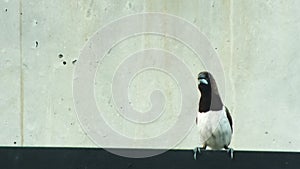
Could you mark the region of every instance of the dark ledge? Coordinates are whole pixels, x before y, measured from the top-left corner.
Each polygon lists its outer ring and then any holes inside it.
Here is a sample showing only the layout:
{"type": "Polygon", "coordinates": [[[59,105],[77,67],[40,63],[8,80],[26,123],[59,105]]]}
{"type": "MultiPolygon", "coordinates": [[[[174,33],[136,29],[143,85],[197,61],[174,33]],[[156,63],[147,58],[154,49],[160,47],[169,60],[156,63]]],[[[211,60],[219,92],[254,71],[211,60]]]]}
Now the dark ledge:
{"type": "MultiPolygon", "coordinates": [[[[225,151],[212,151],[210,150],[204,151],[199,155],[197,161],[193,159],[193,150],[171,150],[159,155],[147,158],[127,158],[118,156],[99,148],[58,148],[24,147],[0,147],[0,169],[124,169],[128,168],[133,169],[190,169],[204,168],[207,169],[211,168],[226,169],[251,169],[255,168],[274,169],[295,169],[300,168],[300,152],[274,152],[252,151],[234,151],[234,159],[230,159],[229,154],[225,151]]],[[[127,151],[133,152],[129,149],[118,149],[124,153],[127,151]]],[[[134,150],[136,154],[140,151],[155,151],[153,150],[134,150]]]]}

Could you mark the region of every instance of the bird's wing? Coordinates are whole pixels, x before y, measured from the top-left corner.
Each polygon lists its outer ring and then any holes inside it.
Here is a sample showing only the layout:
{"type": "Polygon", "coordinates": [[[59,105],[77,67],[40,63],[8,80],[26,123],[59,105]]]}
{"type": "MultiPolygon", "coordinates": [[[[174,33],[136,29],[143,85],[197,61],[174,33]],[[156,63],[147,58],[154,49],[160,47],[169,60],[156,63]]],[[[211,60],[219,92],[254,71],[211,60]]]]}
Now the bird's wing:
{"type": "Polygon", "coordinates": [[[226,111],[226,115],[228,120],[230,124],[231,130],[233,133],[233,123],[232,118],[229,111],[227,107],[225,106],[226,111]]]}

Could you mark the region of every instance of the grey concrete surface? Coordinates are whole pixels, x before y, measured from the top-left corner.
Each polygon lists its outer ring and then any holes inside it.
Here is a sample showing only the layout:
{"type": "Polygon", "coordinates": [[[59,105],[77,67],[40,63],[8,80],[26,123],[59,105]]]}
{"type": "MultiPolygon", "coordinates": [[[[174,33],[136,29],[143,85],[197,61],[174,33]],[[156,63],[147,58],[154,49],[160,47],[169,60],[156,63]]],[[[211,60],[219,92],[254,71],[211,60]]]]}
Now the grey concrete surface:
{"type": "MultiPolygon", "coordinates": [[[[231,110],[234,121],[234,133],[231,146],[236,149],[257,150],[269,150],[300,151],[300,137],[299,92],[300,80],[298,75],[300,60],[298,48],[300,41],[300,14],[298,9],[300,2],[296,0],[252,1],[244,1],[223,0],[217,1],[195,0],[187,1],[181,0],[121,1],[97,0],[55,1],[33,0],[29,1],[17,0],[2,0],[0,4],[0,124],[2,130],[0,134],[0,145],[43,146],[62,146],[93,147],[97,146],[83,129],[77,117],[73,95],[73,85],[74,73],[80,53],[84,46],[100,28],[121,17],[144,12],[159,12],[178,16],[195,25],[209,40],[223,65],[225,84],[218,84],[225,89],[222,97],[227,107],[231,110]]],[[[152,107],[149,97],[152,91],[157,88],[163,91],[167,100],[163,115],[156,121],[146,125],[133,123],[119,116],[113,102],[111,90],[112,77],[118,65],[129,55],[139,50],[150,48],[158,48],[170,51],[180,57],[196,78],[198,72],[205,69],[205,65],[199,60],[195,54],[180,41],[166,37],[146,34],[131,37],[115,45],[101,62],[95,77],[95,99],[99,108],[106,113],[102,115],[112,128],[122,135],[135,139],[156,137],[172,128],[177,120],[181,95],[175,80],[169,75],[156,70],[143,71],[135,76],[131,82],[128,95],[134,109],[144,113],[152,107]]],[[[194,148],[197,144],[198,137],[194,127],[192,131],[174,148],[194,148]]],[[[110,147],[123,147],[122,144],[112,145],[110,147]]],[[[133,143],[131,147],[140,147],[133,143]]]]}

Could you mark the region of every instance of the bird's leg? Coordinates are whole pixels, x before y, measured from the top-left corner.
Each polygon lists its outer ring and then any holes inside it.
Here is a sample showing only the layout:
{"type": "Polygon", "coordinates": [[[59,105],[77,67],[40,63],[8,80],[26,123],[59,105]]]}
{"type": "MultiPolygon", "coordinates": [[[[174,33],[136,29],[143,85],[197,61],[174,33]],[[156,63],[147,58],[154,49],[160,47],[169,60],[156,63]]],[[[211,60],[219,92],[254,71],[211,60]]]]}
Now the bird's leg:
{"type": "Polygon", "coordinates": [[[201,148],[200,147],[196,147],[193,149],[194,155],[194,159],[196,160],[197,159],[197,155],[198,151],[201,152],[201,148]]]}
{"type": "Polygon", "coordinates": [[[224,146],[225,150],[229,153],[230,153],[231,160],[232,158],[233,160],[233,154],[234,150],[233,149],[228,147],[229,146],[224,146]]]}
{"type": "Polygon", "coordinates": [[[197,157],[197,153],[199,153],[200,154],[202,150],[205,150],[207,146],[205,145],[201,147],[195,147],[193,150],[194,154],[194,158],[196,161],[197,157]]]}

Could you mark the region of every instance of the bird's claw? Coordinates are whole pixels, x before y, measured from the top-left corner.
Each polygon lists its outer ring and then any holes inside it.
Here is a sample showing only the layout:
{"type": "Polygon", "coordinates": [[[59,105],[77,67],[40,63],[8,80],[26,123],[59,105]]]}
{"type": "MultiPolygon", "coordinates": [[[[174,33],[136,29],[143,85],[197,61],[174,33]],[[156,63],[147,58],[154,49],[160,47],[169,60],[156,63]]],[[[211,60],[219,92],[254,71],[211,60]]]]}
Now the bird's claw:
{"type": "Polygon", "coordinates": [[[194,160],[198,159],[197,158],[197,154],[199,153],[200,154],[201,153],[201,149],[203,148],[200,147],[196,147],[193,149],[194,155],[194,160]]]}
{"type": "Polygon", "coordinates": [[[232,158],[233,160],[233,156],[234,150],[232,148],[229,148],[225,150],[229,153],[230,153],[231,160],[232,158]]]}
{"type": "Polygon", "coordinates": [[[193,154],[194,160],[196,160],[197,156],[197,150],[198,152],[197,148],[197,147],[193,149],[194,155],[193,154]]]}

